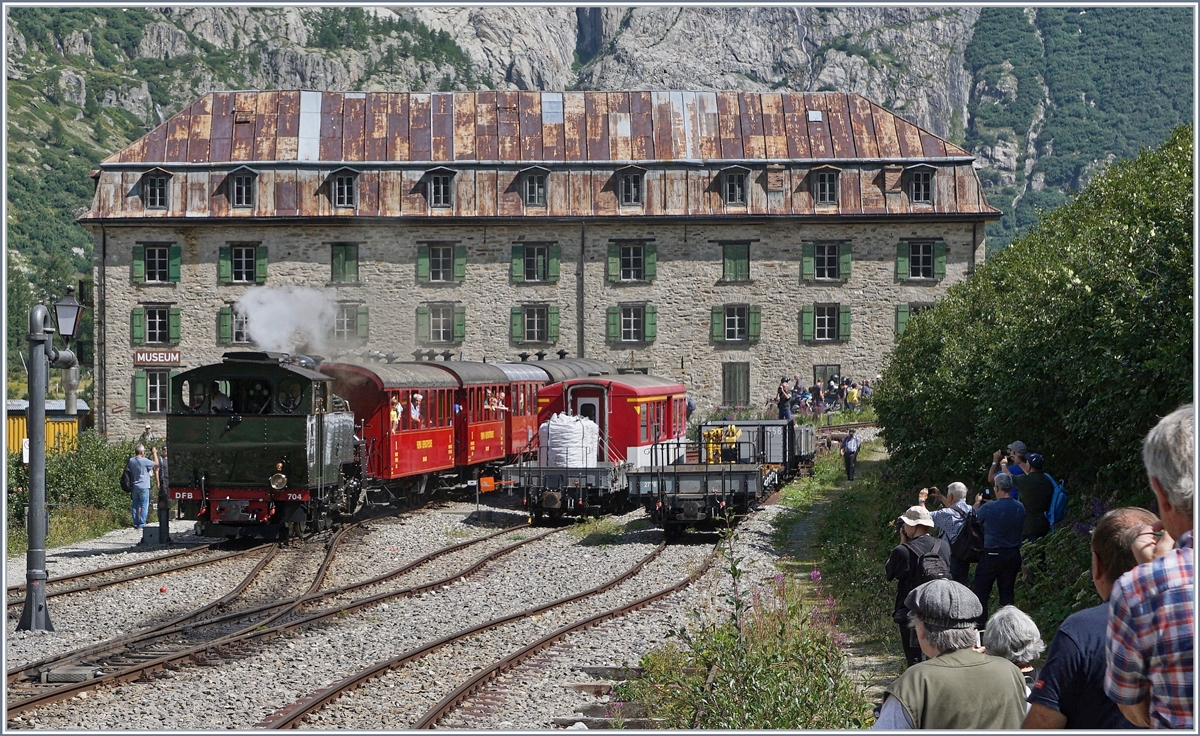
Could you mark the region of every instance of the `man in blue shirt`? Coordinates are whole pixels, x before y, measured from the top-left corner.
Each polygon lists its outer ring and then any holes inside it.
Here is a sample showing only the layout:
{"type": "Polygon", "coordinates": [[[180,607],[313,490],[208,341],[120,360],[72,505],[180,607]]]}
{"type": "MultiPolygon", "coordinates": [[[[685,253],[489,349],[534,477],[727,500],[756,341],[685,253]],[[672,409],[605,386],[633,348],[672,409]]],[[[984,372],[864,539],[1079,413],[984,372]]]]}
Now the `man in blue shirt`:
{"type": "Polygon", "coordinates": [[[976,514],[984,529],[984,547],[982,556],[976,568],[972,589],[982,604],[983,614],[977,623],[980,630],[986,626],[988,602],[993,586],[998,584],[1000,606],[1015,605],[1015,581],[1022,564],[1020,549],[1026,512],[1023,505],[1012,497],[1012,476],[1006,473],[997,473],[994,478],[994,490],[995,500],[985,504],[981,494],[977,498],[974,506],[976,514]]]}
{"type": "Polygon", "coordinates": [[[861,440],[857,438],[855,429],[849,429],[848,436],[841,444],[841,449],[843,456],[845,469],[848,481],[853,481],[855,474],[857,455],[861,445],[861,440]]]}
{"type": "Polygon", "coordinates": [[[136,454],[128,460],[127,465],[134,479],[131,496],[132,506],[131,510],[133,526],[139,530],[145,525],[148,511],[152,471],[159,465],[156,447],[152,449],[154,460],[145,457],[145,446],[139,443],[135,449],[136,454]]]}

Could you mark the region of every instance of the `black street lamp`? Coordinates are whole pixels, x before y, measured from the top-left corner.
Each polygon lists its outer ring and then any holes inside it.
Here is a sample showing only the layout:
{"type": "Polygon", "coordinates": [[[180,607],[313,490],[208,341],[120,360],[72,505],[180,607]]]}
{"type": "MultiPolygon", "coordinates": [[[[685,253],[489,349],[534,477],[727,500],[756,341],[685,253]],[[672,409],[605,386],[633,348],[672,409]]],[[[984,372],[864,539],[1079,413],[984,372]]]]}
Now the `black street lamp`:
{"type": "MultiPolygon", "coordinates": [[[[45,539],[46,535],[45,452],[45,395],[50,367],[69,368],[78,365],[74,353],[65,349],[59,352],[53,345],[49,311],[43,304],[37,304],[30,311],[28,340],[30,356],[28,387],[27,427],[29,442],[29,500],[26,598],[17,630],[54,631],[46,601],[45,539]]],[[[69,340],[75,336],[82,307],[75,299],[72,287],[68,287],[68,294],[54,306],[63,338],[69,340]]]]}

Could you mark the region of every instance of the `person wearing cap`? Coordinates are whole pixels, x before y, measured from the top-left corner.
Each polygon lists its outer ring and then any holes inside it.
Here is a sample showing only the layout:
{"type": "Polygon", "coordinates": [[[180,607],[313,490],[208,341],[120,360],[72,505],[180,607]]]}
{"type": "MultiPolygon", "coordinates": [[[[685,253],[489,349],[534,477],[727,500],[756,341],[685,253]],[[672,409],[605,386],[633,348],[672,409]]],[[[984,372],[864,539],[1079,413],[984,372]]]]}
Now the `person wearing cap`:
{"type": "Polygon", "coordinates": [[[979,631],[975,625],[983,606],[971,590],[951,580],[932,580],[912,590],[905,601],[921,651],[930,658],[911,667],[888,686],[873,728],[884,730],[929,729],[1019,729],[1025,714],[1025,683],[1021,672],[1012,662],[975,651],[979,631]]]}
{"type": "Polygon", "coordinates": [[[1042,470],[1044,466],[1044,457],[1037,453],[1028,453],[1018,460],[1017,468],[1023,472],[1013,477],[1014,489],[1020,493],[1014,494],[1025,507],[1026,515],[1022,534],[1025,541],[1034,541],[1050,533],[1050,525],[1045,513],[1050,509],[1055,485],[1042,470]]]}
{"type": "Polygon", "coordinates": [[[1024,459],[1028,450],[1026,445],[1021,440],[1013,441],[1004,451],[998,450],[994,453],[992,463],[989,469],[988,484],[994,483],[995,474],[1003,472],[1013,476],[1020,475],[1023,471],[1018,464],[1024,459]]]}
{"type": "Polygon", "coordinates": [[[848,481],[853,481],[855,474],[857,455],[861,445],[861,441],[856,435],[856,430],[852,428],[848,432],[848,436],[841,444],[841,450],[843,457],[845,469],[848,481]]]}
{"type": "Polygon", "coordinates": [[[1008,473],[997,473],[994,479],[994,490],[995,500],[984,502],[983,493],[977,496],[974,508],[984,532],[984,547],[973,578],[972,589],[982,604],[983,612],[978,622],[980,630],[985,626],[987,614],[987,602],[993,586],[998,586],[1000,606],[1015,605],[1015,580],[1022,567],[1021,550],[1022,536],[1026,515],[1024,506],[1011,496],[1012,478],[1008,473]]]}
{"type": "Polygon", "coordinates": [[[899,517],[901,543],[893,549],[885,565],[887,581],[898,580],[893,618],[900,627],[900,638],[908,666],[912,666],[925,658],[909,624],[909,610],[905,605],[910,592],[920,584],[926,581],[925,575],[930,566],[928,556],[935,555],[941,559],[941,570],[948,577],[951,554],[949,544],[928,532],[936,526],[929,512],[922,506],[912,506],[899,517]]]}

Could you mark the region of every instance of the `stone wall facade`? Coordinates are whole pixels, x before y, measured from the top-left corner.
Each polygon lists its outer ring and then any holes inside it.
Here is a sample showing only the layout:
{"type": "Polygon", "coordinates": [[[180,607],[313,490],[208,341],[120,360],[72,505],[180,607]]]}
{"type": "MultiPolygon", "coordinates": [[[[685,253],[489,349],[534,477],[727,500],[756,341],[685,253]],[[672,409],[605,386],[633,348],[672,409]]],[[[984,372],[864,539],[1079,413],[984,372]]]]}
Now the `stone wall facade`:
{"type": "Polygon", "coordinates": [[[218,273],[219,249],[232,243],[266,245],[268,258],[265,286],[300,285],[327,290],[335,301],[365,305],[369,315],[368,338],[323,346],[327,358],[346,348],[393,351],[407,361],[415,349],[449,349],[466,360],[516,361],[518,352],[566,350],[570,357],[589,357],[682,380],[702,411],[723,404],[723,362],[748,363],[750,405],[762,406],[782,376],[797,374],[811,384],[814,365],[839,365],[843,376],[873,378],[895,340],[897,305],[934,303],[951,284],[963,281],[984,258],[983,221],[977,218],[832,220],[821,223],[793,219],[677,220],[472,222],[244,223],[215,222],[94,225],[96,262],[96,412],[98,429],[119,436],[134,436],[148,423],[163,434],[166,415],[135,412],[133,396],[136,349],[132,335],[131,314],[139,305],[168,305],[179,309],[179,370],[218,361],[225,350],[253,347],[218,343],[218,315],[255,284],[221,284],[218,273]],[[608,247],[615,241],[651,242],[657,251],[657,277],[649,282],[614,283],[607,278],[608,247]],[[465,338],[459,345],[417,344],[417,307],[437,301],[465,307],[465,338]],[[800,270],[804,242],[849,242],[853,263],[848,280],[804,281],[800,270]],[[606,336],[607,308],[624,303],[653,305],[657,310],[657,336],[652,342],[612,343],[606,336]],[[177,245],[181,251],[179,280],[173,284],[136,283],[131,270],[133,247],[145,243],[177,245]],[[912,280],[897,278],[897,244],[910,239],[945,242],[945,278],[912,280]],[[420,283],[417,276],[418,248],[423,242],[465,245],[466,267],[462,282],[420,283]],[[524,243],[557,244],[561,257],[557,283],[515,282],[511,274],[512,246],[524,243]],[[736,303],[757,305],[762,316],[758,341],[735,343],[713,341],[711,306],[736,303]],[[536,303],[558,307],[559,335],[553,344],[527,344],[511,339],[511,307],[536,303]],[[837,304],[850,306],[851,333],[848,341],[801,340],[801,310],[805,304],[837,304]],[[359,281],[352,284],[331,283],[331,245],[358,244],[359,281]],[[749,242],[749,280],[725,281],[722,249],[725,242],[749,242]]]}

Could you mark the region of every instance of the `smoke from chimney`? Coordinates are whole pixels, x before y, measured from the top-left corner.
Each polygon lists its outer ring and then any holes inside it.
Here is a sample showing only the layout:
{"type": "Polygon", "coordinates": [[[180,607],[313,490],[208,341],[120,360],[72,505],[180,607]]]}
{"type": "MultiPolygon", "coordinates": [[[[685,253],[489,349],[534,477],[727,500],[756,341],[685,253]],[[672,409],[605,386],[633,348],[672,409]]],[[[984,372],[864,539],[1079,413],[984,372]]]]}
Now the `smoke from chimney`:
{"type": "Polygon", "coordinates": [[[333,298],[326,292],[310,288],[285,286],[281,287],[252,287],[235,304],[235,312],[246,316],[248,333],[252,341],[263,351],[295,353],[301,345],[306,350],[324,351],[328,333],[333,330],[336,308],[333,298]]]}

